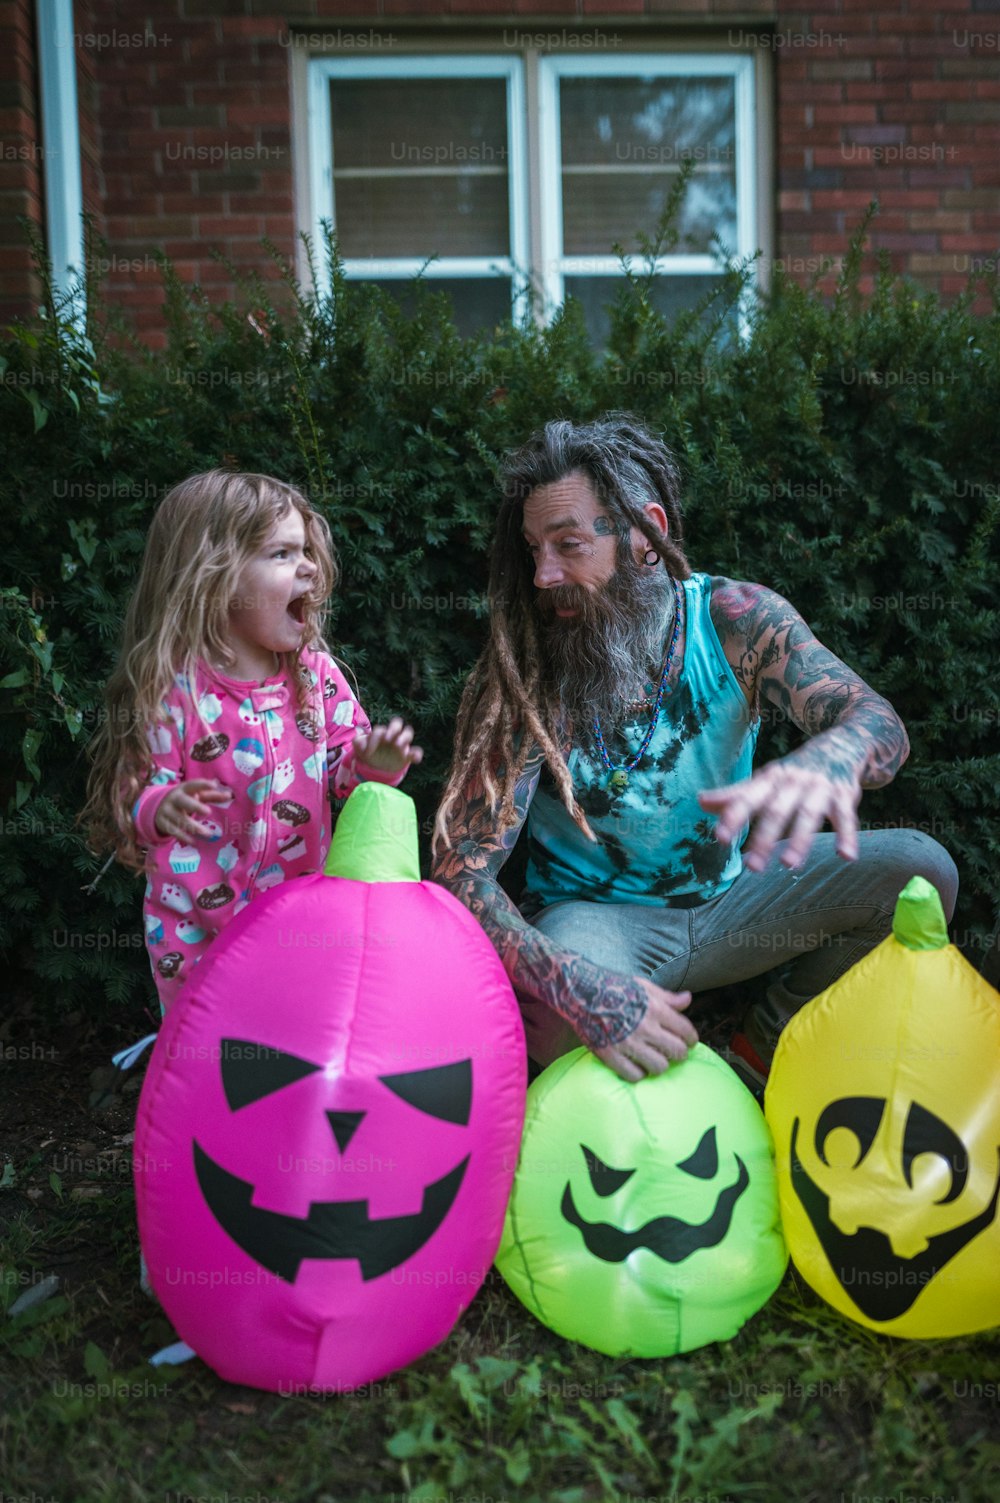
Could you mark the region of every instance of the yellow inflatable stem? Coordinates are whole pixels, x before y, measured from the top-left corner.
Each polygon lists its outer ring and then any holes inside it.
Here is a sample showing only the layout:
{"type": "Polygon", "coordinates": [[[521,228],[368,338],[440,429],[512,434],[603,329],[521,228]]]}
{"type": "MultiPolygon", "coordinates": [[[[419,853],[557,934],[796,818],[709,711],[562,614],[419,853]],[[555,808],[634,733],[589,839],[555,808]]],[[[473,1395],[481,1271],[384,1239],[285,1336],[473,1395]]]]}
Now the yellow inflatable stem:
{"type": "Polygon", "coordinates": [[[374,782],[363,782],[350,794],[339,816],[324,869],[325,875],[367,882],[420,882],[416,811],[413,800],[396,788],[374,782]]]}
{"type": "Polygon", "coordinates": [[[894,911],[893,933],[897,941],[914,951],[940,950],[948,944],[947,924],[937,889],[922,876],[914,876],[901,891],[894,911]]]}

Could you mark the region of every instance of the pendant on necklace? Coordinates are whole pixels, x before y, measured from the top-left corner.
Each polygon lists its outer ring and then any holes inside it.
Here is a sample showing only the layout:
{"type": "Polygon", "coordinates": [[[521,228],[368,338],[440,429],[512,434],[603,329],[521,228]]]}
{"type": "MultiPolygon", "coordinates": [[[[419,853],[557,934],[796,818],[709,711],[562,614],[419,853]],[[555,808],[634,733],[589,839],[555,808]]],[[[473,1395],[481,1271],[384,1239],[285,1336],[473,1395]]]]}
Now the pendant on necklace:
{"type": "Polygon", "coordinates": [[[626,768],[620,767],[613,770],[608,780],[608,786],[613,793],[621,793],[625,791],[628,785],[628,774],[626,768]]]}

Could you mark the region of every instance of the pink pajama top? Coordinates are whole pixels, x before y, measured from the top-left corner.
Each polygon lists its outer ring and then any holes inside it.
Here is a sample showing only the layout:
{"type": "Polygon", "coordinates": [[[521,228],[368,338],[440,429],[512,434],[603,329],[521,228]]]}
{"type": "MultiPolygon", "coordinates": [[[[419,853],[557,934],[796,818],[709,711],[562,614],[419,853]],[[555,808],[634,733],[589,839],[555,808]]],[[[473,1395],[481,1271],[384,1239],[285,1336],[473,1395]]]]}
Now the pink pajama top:
{"type": "Polygon", "coordinates": [[[357,761],[352,744],[356,731],[369,732],[371,723],[329,655],[306,649],[300,662],[310,684],[308,710],[297,711],[291,682],[281,673],[261,683],[232,680],[203,663],[199,665],[194,695],[181,674],[162,702],[168,719],[148,728],[154,771],[132,810],[139,844],[146,847],[145,938],[163,1013],[171,1006],[187,976],[223,927],[260,892],[296,876],[322,869],[330,842],[330,797],[345,798],[363,779],[398,784],[406,772],[389,775],[357,761]],[[208,806],[204,838],[192,843],[159,834],[155,826],[156,810],[171,787],[192,778],[217,779],[234,793],[229,806],[208,806]]]}

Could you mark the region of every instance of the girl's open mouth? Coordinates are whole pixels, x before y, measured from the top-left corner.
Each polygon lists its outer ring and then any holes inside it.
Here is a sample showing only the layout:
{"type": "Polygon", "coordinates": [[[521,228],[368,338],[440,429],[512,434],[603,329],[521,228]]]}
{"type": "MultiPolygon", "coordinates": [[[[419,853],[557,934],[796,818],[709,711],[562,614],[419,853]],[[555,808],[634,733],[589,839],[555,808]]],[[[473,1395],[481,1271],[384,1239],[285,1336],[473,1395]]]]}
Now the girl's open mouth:
{"type": "Polygon", "coordinates": [[[288,606],[288,613],[299,626],[305,625],[305,616],[306,596],[299,596],[291,601],[288,606]]]}

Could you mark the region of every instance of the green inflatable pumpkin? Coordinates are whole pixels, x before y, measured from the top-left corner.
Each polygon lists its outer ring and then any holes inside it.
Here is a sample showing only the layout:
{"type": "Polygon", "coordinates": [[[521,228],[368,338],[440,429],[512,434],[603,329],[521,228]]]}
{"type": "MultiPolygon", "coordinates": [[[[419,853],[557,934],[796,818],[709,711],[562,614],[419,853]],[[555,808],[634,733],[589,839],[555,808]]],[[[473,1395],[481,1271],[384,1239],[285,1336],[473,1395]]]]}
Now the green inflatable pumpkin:
{"type": "Polygon", "coordinates": [[[697,1044],[684,1061],[636,1084],[625,1082],[583,1047],[557,1060],[531,1085],[519,1160],[495,1266],[526,1307],[555,1332],[609,1355],[668,1356],[730,1337],[765,1303],[780,1283],[788,1259],[780,1224],[772,1140],[762,1112],[730,1067],[704,1046],[697,1044]]]}

